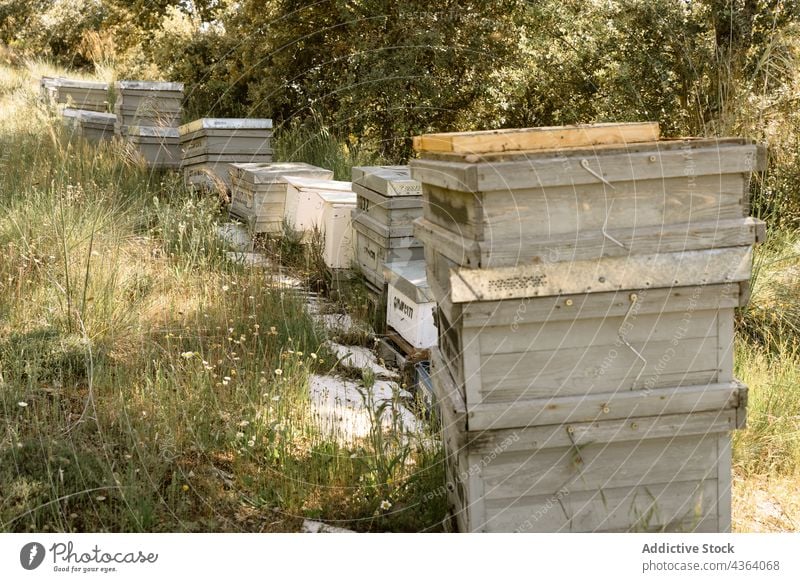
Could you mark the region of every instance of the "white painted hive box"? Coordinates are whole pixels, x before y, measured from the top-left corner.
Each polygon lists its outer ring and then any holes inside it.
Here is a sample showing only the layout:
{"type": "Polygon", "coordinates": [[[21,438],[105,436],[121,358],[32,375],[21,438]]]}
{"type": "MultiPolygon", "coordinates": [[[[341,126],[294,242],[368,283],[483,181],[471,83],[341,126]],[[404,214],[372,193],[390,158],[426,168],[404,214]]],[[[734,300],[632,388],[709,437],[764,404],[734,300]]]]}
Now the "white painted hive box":
{"type": "Polygon", "coordinates": [[[338,195],[338,201],[345,204],[350,203],[352,209],[356,205],[357,197],[352,191],[350,182],[331,180],[324,180],[294,176],[286,176],[287,187],[284,218],[291,229],[303,235],[303,241],[308,242],[310,234],[315,228],[320,228],[322,223],[323,201],[319,194],[323,193],[330,194],[330,201],[334,200],[338,195]]]}
{"type": "Polygon", "coordinates": [[[283,230],[288,185],[286,181],[287,176],[302,176],[321,179],[330,179],[333,175],[332,171],[301,162],[288,162],[284,163],[230,163],[229,177],[231,185],[231,200],[230,215],[246,222],[254,233],[280,234],[283,230]]]}
{"type": "Polygon", "coordinates": [[[434,318],[436,304],[428,286],[424,261],[388,263],[383,268],[384,277],[388,284],[387,307],[387,325],[415,348],[424,349],[437,345],[437,330],[434,318]]]}
{"type": "Polygon", "coordinates": [[[320,227],[324,237],[324,247],[323,254],[326,265],[331,269],[349,269],[353,261],[353,232],[351,218],[351,212],[355,204],[354,196],[349,196],[347,192],[337,192],[321,191],[318,195],[322,203],[322,217],[320,227]]]}

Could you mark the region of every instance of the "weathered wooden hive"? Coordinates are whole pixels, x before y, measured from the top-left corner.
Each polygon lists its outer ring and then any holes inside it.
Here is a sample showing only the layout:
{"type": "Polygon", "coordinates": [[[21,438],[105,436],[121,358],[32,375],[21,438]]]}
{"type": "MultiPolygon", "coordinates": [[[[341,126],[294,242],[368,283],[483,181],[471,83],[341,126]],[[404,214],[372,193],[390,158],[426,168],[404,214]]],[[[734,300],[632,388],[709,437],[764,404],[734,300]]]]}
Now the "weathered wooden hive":
{"type": "Polygon", "coordinates": [[[180,127],[181,145],[183,152],[183,164],[184,178],[187,185],[198,188],[217,189],[230,187],[230,171],[232,163],[268,163],[272,161],[272,119],[224,119],[202,118],[180,127]]]}
{"type": "Polygon", "coordinates": [[[144,160],[148,167],[156,169],[176,169],[180,167],[181,155],[178,130],[172,127],[138,126],[132,126],[127,128],[126,138],[128,143],[139,156],[144,160]]]}
{"type": "Polygon", "coordinates": [[[763,223],[747,217],[750,172],[763,169],[763,148],[742,139],[700,139],[659,141],[656,124],[622,124],[423,136],[414,140],[421,159],[411,161],[412,177],[423,183],[424,217],[417,221],[417,235],[425,244],[429,283],[438,304],[439,350],[435,350],[431,373],[442,414],[448,462],[448,494],[458,526],[462,531],[728,531],[730,527],[730,431],[744,424],[747,389],[733,377],[733,309],[746,301],[753,244],[763,236],[763,223]]]}
{"type": "Polygon", "coordinates": [[[84,138],[93,143],[97,143],[113,139],[114,135],[114,128],[117,116],[111,113],[107,113],[92,111],[82,111],[78,118],[80,133],[84,138]]]}
{"type": "Polygon", "coordinates": [[[386,321],[389,337],[397,343],[407,343],[406,351],[424,350],[436,345],[438,340],[435,318],[436,304],[427,281],[426,266],[424,261],[403,261],[393,263],[386,263],[383,268],[383,279],[387,282],[386,321]]]}
{"type": "Polygon", "coordinates": [[[57,91],[55,88],[56,77],[42,76],[39,81],[40,87],[40,100],[47,104],[55,104],[57,99],[57,91]]]}
{"type": "Polygon", "coordinates": [[[63,125],[71,135],[78,135],[79,131],[79,122],[81,110],[68,107],[65,107],[59,111],[63,125]]]}
{"type": "Polygon", "coordinates": [[[355,255],[356,261],[367,282],[380,294],[384,289],[384,264],[391,262],[420,260],[424,258],[422,244],[413,237],[413,221],[422,216],[422,196],[420,183],[411,179],[408,166],[376,166],[372,167],[353,167],[352,172],[352,187],[358,198],[357,208],[353,212],[353,227],[355,231],[355,255]]]}
{"type": "Polygon", "coordinates": [[[252,232],[278,235],[282,233],[285,214],[285,207],[288,185],[284,177],[290,175],[329,180],[334,176],[332,171],[305,163],[295,162],[286,163],[232,163],[229,172],[231,187],[231,197],[230,216],[246,223],[252,232]]]}
{"type": "Polygon", "coordinates": [[[102,112],[108,111],[108,97],[109,85],[106,83],[56,77],[41,77],[40,82],[40,90],[42,99],[47,102],[59,106],[64,106],[74,109],[102,112]]]}
{"type": "Polygon", "coordinates": [[[117,134],[126,135],[128,127],[138,127],[149,126],[177,128],[180,124],[181,108],[183,97],[183,83],[169,82],[118,81],[115,86],[116,98],[114,111],[117,116],[117,122],[115,128],[117,134]]]}

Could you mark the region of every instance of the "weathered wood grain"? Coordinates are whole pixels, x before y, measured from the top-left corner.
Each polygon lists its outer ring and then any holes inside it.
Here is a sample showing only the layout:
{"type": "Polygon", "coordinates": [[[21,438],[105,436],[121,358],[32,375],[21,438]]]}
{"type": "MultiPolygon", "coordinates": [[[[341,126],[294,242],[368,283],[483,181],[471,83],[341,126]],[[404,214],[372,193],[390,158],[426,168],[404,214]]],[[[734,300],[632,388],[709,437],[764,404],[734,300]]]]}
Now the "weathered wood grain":
{"type": "Polygon", "coordinates": [[[595,145],[657,141],[660,135],[658,123],[606,123],[600,124],[550,127],[429,134],[413,137],[413,148],[419,152],[450,152],[468,154],[477,154],[481,153],[578,147],[595,145]]]}
{"type": "Polygon", "coordinates": [[[687,180],[707,175],[734,174],[748,174],[765,169],[764,147],[743,140],[677,140],[626,147],[598,147],[587,150],[565,150],[554,153],[527,155],[514,161],[490,161],[474,163],[428,159],[410,160],[411,177],[426,185],[464,192],[490,192],[563,186],[596,185],[599,196],[619,183],[676,178],[687,180]]]}
{"type": "Polygon", "coordinates": [[[353,184],[369,190],[384,197],[394,198],[413,197],[421,195],[421,184],[410,177],[410,170],[408,166],[356,166],[351,169],[351,177],[353,184]]]}
{"type": "Polygon", "coordinates": [[[536,492],[553,494],[565,488],[571,491],[590,491],[613,487],[631,487],[646,483],[667,483],[673,481],[699,481],[717,478],[717,447],[719,436],[715,434],[706,435],[626,441],[612,444],[594,444],[583,447],[568,447],[544,449],[528,452],[501,453],[481,470],[486,497],[490,499],[505,499],[522,497],[536,492]]]}
{"type": "Polygon", "coordinates": [[[526,532],[530,533],[619,531],[626,532],[666,531],[677,532],[719,531],[702,522],[710,521],[716,524],[718,520],[717,479],[691,481],[673,481],[629,487],[610,487],[594,491],[567,492],[545,495],[532,495],[514,499],[493,499],[486,502],[487,522],[480,530],[491,532],[526,532]]]}
{"type": "Polygon", "coordinates": [[[439,351],[435,349],[432,353],[432,375],[438,396],[449,401],[458,413],[459,418],[464,417],[465,430],[474,431],[513,429],[530,426],[563,424],[604,420],[626,419],[636,416],[643,417],[729,409],[742,409],[746,408],[747,388],[737,381],[726,383],[676,387],[657,387],[645,390],[631,390],[568,396],[556,394],[541,398],[520,399],[510,403],[467,403],[466,394],[453,378],[439,351]]]}
{"type": "MultiPolygon", "coordinates": [[[[490,269],[467,269],[453,266],[449,270],[449,297],[453,303],[515,299],[539,296],[593,293],[644,288],[679,287],[744,281],[750,279],[752,262],[752,246],[601,258],[590,260],[490,269]]],[[[436,275],[434,279],[441,281],[443,277],[436,275]]]]}
{"type": "Polygon", "coordinates": [[[416,237],[426,244],[430,245],[455,264],[471,268],[493,268],[513,266],[527,262],[534,263],[583,260],[603,257],[620,256],[636,253],[643,254],[744,246],[762,241],[763,221],[752,218],[725,219],[620,229],[607,229],[604,236],[602,229],[582,231],[567,235],[555,235],[543,238],[529,232],[522,233],[511,242],[507,240],[475,241],[439,227],[424,218],[420,218],[414,221],[416,237]]]}

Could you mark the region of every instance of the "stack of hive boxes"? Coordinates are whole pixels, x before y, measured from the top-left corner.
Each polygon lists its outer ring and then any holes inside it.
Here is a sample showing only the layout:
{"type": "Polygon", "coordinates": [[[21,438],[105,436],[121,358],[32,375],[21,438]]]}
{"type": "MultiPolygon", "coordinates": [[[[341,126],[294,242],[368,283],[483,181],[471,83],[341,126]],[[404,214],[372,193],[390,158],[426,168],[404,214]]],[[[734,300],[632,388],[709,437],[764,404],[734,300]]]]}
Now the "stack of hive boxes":
{"type": "Polygon", "coordinates": [[[221,119],[203,118],[184,125],[179,128],[181,146],[183,153],[183,160],[182,164],[185,182],[192,187],[206,189],[227,190],[230,186],[229,172],[233,163],[268,163],[272,161],[272,119],[221,119]]]}
{"type": "Polygon", "coordinates": [[[128,140],[141,155],[150,167],[159,168],[179,168],[181,163],[180,138],[177,128],[180,122],[183,83],[132,81],[118,81],[116,85],[116,94],[115,111],[117,118],[114,131],[128,140]]]}
{"type": "Polygon", "coordinates": [[[413,221],[422,216],[422,194],[419,182],[412,180],[407,166],[378,166],[374,167],[353,167],[352,172],[352,189],[357,195],[357,207],[353,212],[352,222],[355,233],[355,259],[366,280],[376,293],[381,294],[384,290],[384,264],[394,262],[406,262],[424,259],[422,244],[413,237],[413,221]]]}
{"type": "Polygon", "coordinates": [[[108,95],[109,85],[106,83],[73,79],[61,78],[43,77],[40,81],[40,88],[42,99],[46,102],[81,110],[100,112],[108,112],[108,95]]]}
{"type": "Polygon", "coordinates": [[[459,529],[466,531],[608,531],[657,530],[727,531],[730,527],[731,430],[744,424],[747,389],[733,378],[733,309],[746,300],[753,244],[763,236],[763,223],[747,217],[749,174],[764,167],[764,148],[742,139],[702,139],[659,141],[657,124],[604,125],[422,136],[414,140],[421,159],[411,161],[412,176],[423,183],[425,217],[417,221],[417,234],[425,244],[429,283],[438,304],[439,348],[433,356],[432,375],[441,410],[447,453],[450,503],[459,529]]]}
{"type": "Polygon", "coordinates": [[[296,176],[292,175],[284,178],[288,184],[284,216],[287,226],[301,235],[301,242],[312,243],[316,232],[323,238],[322,251],[324,261],[329,270],[341,272],[351,268],[353,260],[353,237],[351,214],[356,205],[357,199],[350,182],[296,176]]]}
{"type": "Polygon", "coordinates": [[[291,162],[289,163],[232,163],[228,174],[231,185],[231,199],[230,214],[232,218],[240,220],[246,224],[252,233],[265,233],[271,235],[281,235],[283,231],[288,184],[284,177],[288,175],[328,180],[334,176],[332,171],[304,163],[291,162]]]}

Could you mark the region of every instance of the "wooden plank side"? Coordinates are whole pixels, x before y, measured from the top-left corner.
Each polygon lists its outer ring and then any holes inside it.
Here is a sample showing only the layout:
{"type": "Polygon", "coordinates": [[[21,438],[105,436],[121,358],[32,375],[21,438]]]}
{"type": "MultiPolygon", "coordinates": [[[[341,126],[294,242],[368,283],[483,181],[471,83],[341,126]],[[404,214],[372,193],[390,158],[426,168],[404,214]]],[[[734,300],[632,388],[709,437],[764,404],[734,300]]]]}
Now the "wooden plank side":
{"type": "MultiPolygon", "coordinates": [[[[481,355],[485,357],[506,354],[525,354],[534,352],[602,347],[620,350],[627,349],[623,342],[622,337],[638,349],[655,342],[678,342],[688,339],[699,339],[718,336],[718,310],[689,310],[682,312],[669,311],[656,314],[640,314],[635,308],[630,317],[614,316],[576,319],[571,321],[538,322],[512,328],[510,321],[507,326],[485,327],[480,330],[481,355]]],[[[724,310],[723,317],[733,317],[733,309],[724,310]]]]}
{"type": "Polygon", "coordinates": [[[414,183],[419,185],[419,191],[417,195],[387,196],[372,190],[354,181],[352,184],[352,190],[357,193],[359,197],[362,197],[372,203],[377,204],[388,209],[398,209],[421,208],[423,204],[421,186],[418,181],[414,183]]]}
{"type": "Polygon", "coordinates": [[[593,260],[518,266],[498,269],[450,269],[450,299],[455,303],[523,298],[533,296],[559,295],[604,292],[629,289],[687,286],[734,282],[749,280],[752,266],[752,246],[726,248],[604,258],[593,260]]]}
{"type": "Polygon", "coordinates": [[[657,141],[660,135],[658,123],[654,122],[644,123],[609,123],[548,127],[428,134],[413,137],[414,149],[419,152],[437,151],[472,154],[509,151],[554,149],[597,145],[657,141]]]}
{"type": "Polygon", "coordinates": [[[453,191],[430,185],[424,185],[424,193],[423,216],[429,221],[441,227],[476,240],[483,240],[483,221],[480,198],[477,194],[453,191]]]}
{"type": "Polygon", "coordinates": [[[674,386],[683,386],[717,382],[719,374],[717,367],[717,337],[684,339],[675,345],[670,341],[655,341],[636,347],[642,359],[625,346],[615,347],[597,346],[496,355],[483,358],[480,369],[482,380],[479,393],[473,398],[467,393],[467,401],[471,404],[482,402],[514,402],[518,400],[587,394],[613,393],[619,390],[635,390],[674,386]]]}
{"type": "MultiPolygon", "coordinates": [[[[616,317],[624,316],[631,308],[631,291],[613,291],[613,292],[543,297],[533,297],[521,299],[456,304],[451,308],[459,310],[464,325],[470,327],[507,326],[511,320],[519,327],[526,324],[581,319],[616,317]]],[[[739,284],[714,284],[692,287],[681,287],[637,289],[635,314],[639,316],[669,312],[683,313],[687,310],[698,311],[735,308],[739,306],[739,284]]],[[[443,306],[442,298],[449,295],[440,287],[434,294],[443,306]]]]}
{"type": "Polygon", "coordinates": [[[694,532],[707,515],[717,520],[716,479],[694,481],[673,481],[655,484],[644,484],[632,487],[610,487],[595,491],[575,492],[563,491],[556,494],[527,496],[517,499],[491,499],[486,502],[488,521],[486,529],[492,532],[523,532],[538,533],[615,531],[634,532],[655,531],[694,532]]]}
{"type": "Polygon", "coordinates": [[[515,161],[494,161],[471,164],[458,161],[411,160],[412,176],[423,183],[423,192],[427,184],[467,192],[487,192],[593,184],[598,186],[599,196],[619,183],[676,178],[691,176],[697,178],[707,175],[736,174],[749,174],[760,169],[759,146],[748,143],[707,140],[700,142],[678,142],[669,147],[660,142],[649,148],[568,150],[552,155],[529,155],[515,161]]]}
{"type": "Polygon", "coordinates": [[[718,435],[708,434],[701,436],[691,436],[593,445],[500,454],[481,469],[487,499],[512,499],[534,494],[551,494],[566,489],[572,492],[597,490],[612,487],[631,487],[646,483],[666,483],[674,481],[701,481],[717,478],[717,449],[718,435]]]}
{"type": "Polygon", "coordinates": [[[412,178],[423,185],[423,193],[425,185],[430,185],[456,191],[471,192],[477,191],[477,167],[473,164],[458,162],[449,162],[443,167],[441,162],[418,159],[411,159],[409,163],[412,178]]]}
{"type": "MultiPolygon", "coordinates": [[[[658,438],[666,438],[714,433],[724,433],[735,429],[737,407],[717,410],[647,416],[637,416],[621,419],[568,423],[557,425],[535,426],[469,432],[462,438],[472,452],[485,455],[501,449],[505,452],[521,452],[541,449],[576,446],[580,447],[594,444],[658,438]]],[[[452,424],[452,430],[458,429],[462,424],[452,424]]]]}
{"type": "MultiPolygon", "coordinates": [[[[646,227],[677,225],[689,226],[701,222],[714,222],[745,217],[743,199],[747,186],[742,174],[725,174],[693,177],[689,179],[683,177],[616,183],[613,189],[597,184],[484,192],[481,196],[485,225],[484,242],[494,246],[511,244],[522,236],[543,239],[574,237],[586,233],[634,230],[646,227]]],[[[629,252],[639,252],[634,247],[628,246],[629,252]]]]}
{"type": "Polygon", "coordinates": [[[732,518],[732,464],[731,441],[730,433],[719,434],[717,441],[717,486],[718,484],[717,496],[719,509],[718,514],[719,521],[717,531],[727,533],[731,532],[732,518]]]}
{"type": "Polygon", "coordinates": [[[720,371],[719,382],[725,382],[733,380],[734,360],[734,310],[725,310],[720,312],[717,322],[718,351],[717,360],[717,369],[720,371]]]}
{"type": "Polygon", "coordinates": [[[757,242],[756,235],[762,221],[752,218],[743,218],[712,220],[679,224],[666,224],[622,229],[586,230],[569,234],[554,234],[540,237],[534,232],[521,232],[518,237],[510,238],[506,232],[501,238],[493,231],[489,241],[476,241],[437,226],[424,218],[414,221],[416,237],[432,246],[449,260],[458,265],[471,268],[496,268],[514,266],[526,262],[532,263],[583,260],[596,258],[627,255],[633,252],[640,254],[745,246],[757,242]]]}
{"type": "Polygon", "coordinates": [[[653,416],[705,411],[716,411],[729,408],[738,408],[747,388],[739,382],[726,383],[664,388],[654,388],[650,390],[621,391],[610,394],[585,394],[577,396],[554,396],[536,399],[520,400],[510,403],[488,403],[478,404],[468,403],[468,426],[471,431],[492,430],[532,426],[594,421],[600,419],[626,419],[638,416],[653,416]]]}

